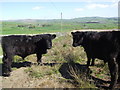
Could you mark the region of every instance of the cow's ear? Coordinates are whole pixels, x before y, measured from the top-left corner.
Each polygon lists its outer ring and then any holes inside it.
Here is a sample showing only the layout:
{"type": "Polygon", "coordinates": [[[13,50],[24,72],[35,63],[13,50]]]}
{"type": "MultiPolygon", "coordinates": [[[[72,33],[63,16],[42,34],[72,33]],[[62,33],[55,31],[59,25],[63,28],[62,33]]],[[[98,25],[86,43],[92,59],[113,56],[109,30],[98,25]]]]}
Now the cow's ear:
{"type": "Polygon", "coordinates": [[[56,38],[56,35],[54,33],[52,36],[52,39],[56,38]]]}
{"type": "Polygon", "coordinates": [[[87,32],[82,32],[82,35],[86,35],[87,32]]]}
{"type": "Polygon", "coordinates": [[[37,36],[33,36],[33,42],[35,43],[41,40],[42,38],[43,37],[39,36],[35,35],[37,36]]]}
{"type": "Polygon", "coordinates": [[[74,33],[75,32],[71,32],[72,36],[74,33]]]}

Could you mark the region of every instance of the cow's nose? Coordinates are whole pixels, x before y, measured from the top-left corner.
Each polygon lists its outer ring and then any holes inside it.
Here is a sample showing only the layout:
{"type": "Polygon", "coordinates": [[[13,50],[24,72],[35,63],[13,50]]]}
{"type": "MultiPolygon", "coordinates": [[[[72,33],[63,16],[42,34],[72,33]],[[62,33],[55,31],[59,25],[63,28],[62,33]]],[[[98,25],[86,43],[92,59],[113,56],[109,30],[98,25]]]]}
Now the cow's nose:
{"type": "Polygon", "coordinates": [[[72,44],[73,48],[74,47],[78,46],[76,44],[72,44]]]}
{"type": "Polygon", "coordinates": [[[49,49],[51,49],[51,47],[46,48],[49,49]]]}

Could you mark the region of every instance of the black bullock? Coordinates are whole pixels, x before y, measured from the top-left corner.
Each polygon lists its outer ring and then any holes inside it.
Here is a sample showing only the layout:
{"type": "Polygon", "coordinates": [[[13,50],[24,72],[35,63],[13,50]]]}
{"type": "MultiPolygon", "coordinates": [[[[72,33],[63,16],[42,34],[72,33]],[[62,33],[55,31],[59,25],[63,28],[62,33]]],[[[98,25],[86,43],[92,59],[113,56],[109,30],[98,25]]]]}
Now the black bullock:
{"type": "Polygon", "coordinates": [[[76,31],[78,32],[73,32],[71,33],[73,37],[73,45],[74,47],[78,46],[82,46],[84,49],[87,55],[88,60],[87,62],[87,66],[91,65],[90,64],[90,59],[94,59],[96,58],[104,60],[104,62],[108,62],[108,64],[111,76],[111,81],[110,88],[115,88],[115,86],[117,82],[117,79],[120,84],[120,59],[119,61],[120,57],[120,31],[111,31],[107,32],[109,31],[101,32],[80,32],[76,31]]]}
{"type": "Polygon", "coordinates": [[[47,53],[47,49],[50,49],[52,46],[52,38],[53,40],[56,36],[55,34],[51,35],[53,34],[42,34],[38,35],[31,36],[25,35],[17,35],[3,36],[1,40],[2,40],[1,45],[2,45],[3,53],[3,74],[4,76],[8,76],[10,75],[12,60],[13,62],[13,57],[16,55],[20,56],[24,59],[27,56],[32,54],[36,54],[37,56],[37,60],[38,64],[42,62],[41,61],[42,54],[46,54],[47,53]]]}

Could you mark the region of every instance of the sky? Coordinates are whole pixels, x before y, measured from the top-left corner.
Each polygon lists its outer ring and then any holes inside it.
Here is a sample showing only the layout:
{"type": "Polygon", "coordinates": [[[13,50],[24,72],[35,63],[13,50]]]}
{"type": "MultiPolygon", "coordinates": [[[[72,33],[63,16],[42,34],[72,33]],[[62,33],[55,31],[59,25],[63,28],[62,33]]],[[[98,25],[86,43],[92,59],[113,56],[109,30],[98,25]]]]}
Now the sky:
{"type": "Polygon", "coordinates": [[[11,0],[1,0],[0,3],[0,20],[9,20],[26,19],[60,19],[61,17],[61,13],[62,11],[62,15],[63,19],[69,19],[83,17],[118,17],[118,0],[85,0],[87,1],[83,0],[79,1],[80,0],[71,0],[73,1],[67,0],[56,1],[54,0],[43,0],[39,1],[31,0],[26,0],[26,2],[24,2],[21,0],[15,0],[17,1],[11,0]]]}

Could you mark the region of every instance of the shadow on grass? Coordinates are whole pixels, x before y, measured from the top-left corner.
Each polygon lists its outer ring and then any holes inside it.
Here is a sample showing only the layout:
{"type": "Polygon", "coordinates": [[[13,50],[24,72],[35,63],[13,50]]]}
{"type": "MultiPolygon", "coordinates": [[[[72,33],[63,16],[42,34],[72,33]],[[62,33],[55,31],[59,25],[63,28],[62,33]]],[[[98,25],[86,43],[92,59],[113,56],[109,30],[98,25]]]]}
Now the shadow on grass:
{"type": "Polygon", "coordinates": [[[70,74],[72,68],[74,71],[77,71],[77,75],[81,75],[87,77],[91,80],[92,78],[92,81],[89,81],[95,84],[97,86],[95,87],[106,89],[108,89],[108,86],[105,86],[105,84],[109,84],[110,82],[111,81],[106,81],[95,77],[89,74],[93,73],[92,72],[86,65],[82,65],[77,63],[63,63],[59,69],[60,74],[61,72],[62,77],[66,78],[67,79],[74,79],[73,75],[70,74]]]}
{"type": "MultiPolygon", "coordinates": [[[[34,63],[27,61],[23,62],[13,62],[11,66],[12,68],[16,68],[27,67],[31,67],[33,65],[37,65],[39,64],[35,63],[34,63]]],[[[41,65],[40,63],[39,66],[45,65],[43,66],[51,66],[51,67],[56,65],[57,64],[62,64],[60,63],[42,63],[41,65]]],[[[0,76],[4,76],[2,74],[2,63],[0,63],[0,76]]]]}
{"type": "MultiPolygon", "coordinates": [[[[86,65],[82,65],[78,63],[43,63],[42,65],[48,66],[52,66],[51,67],[56,65],[61,64],[61,68],[60,66],[59,71],[64,78],[69,79],[74,79],[74,78],[70,73],[71,69],[72,69],[78,72],[78,74],[84,75],[88,75],[86,76],[93,80],[92,82],[98,87],[101,88],[108,89],[108,86],[103,85],[106,84],[110,83],[110,81],[105,81],[103,80],[90,75],[92,72],[86,65]]],[[[39,65],[37,63],[33,63],[26,61],[25,62],[13,63],[12,64],[12,68],[16,68],[27,67],[31,67],[31,65],[39,65]]],[[[0,76],[2,76],[2,64],[0,64],[0,70],[1,68],[0,72],[0,76]]]]}
{"type": "Polygon", "coordinates": [[[12,64],[12,68],[16,68],[27,67],[31,67],[32,63],[27,61],[23,62],[18,62],[20,63],[16,62],[13,62],[12,64]]]}
{"type": "Polygon", "coordinates": [[[59,71],[64,78],[69,79],[73,79],[74,78],[70,73],[71,71],[75,71],[77,75],[78,74],[85,74],[89,72],[89,76],[91,72],[92,73],[92,71],[90,71],[89,67],[88,69],[86,65],[81,65],[77,63],[63,63],[59,69],[59,71]]]}
{"type": "MultiPolygon", "coordinates": [[[[25,67],[29,67],[33,64],[30,62],[27,61],[23,62],[18,62],[20,63],[16,62],[13,62],[11,66],[13,68],[18,68],[25,67]]],[[[2,69],[3,65],[4,64],[0,63],[0,76],[4,76],[2,73],[2,69]]]]}

